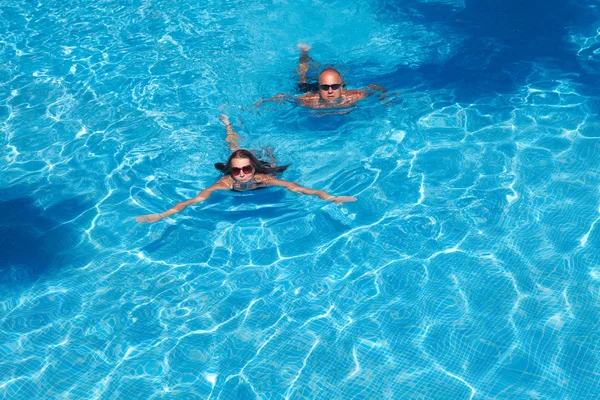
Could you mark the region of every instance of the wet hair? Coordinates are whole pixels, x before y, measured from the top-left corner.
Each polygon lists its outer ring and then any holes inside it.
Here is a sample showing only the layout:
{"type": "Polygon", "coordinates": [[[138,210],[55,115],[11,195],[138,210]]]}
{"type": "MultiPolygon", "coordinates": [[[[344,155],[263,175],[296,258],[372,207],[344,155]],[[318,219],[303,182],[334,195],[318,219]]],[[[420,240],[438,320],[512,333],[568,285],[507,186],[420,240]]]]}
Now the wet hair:
{"type": "Polygon", "coordinates": [[[244,149],[240,149],[233,152],[229,157],[226,163],[215,163],[214,165],[216,169],[226,175],[231,174],[231,164],[233,159],[240,158],[247,158],[254,169],[255,173],[264,174],[272,174],[276,175],[281,173],[287,169],[290,164],[282,166],[276,166],[272,167],[270,163],[258,159],[251,151],[244,149]]]}

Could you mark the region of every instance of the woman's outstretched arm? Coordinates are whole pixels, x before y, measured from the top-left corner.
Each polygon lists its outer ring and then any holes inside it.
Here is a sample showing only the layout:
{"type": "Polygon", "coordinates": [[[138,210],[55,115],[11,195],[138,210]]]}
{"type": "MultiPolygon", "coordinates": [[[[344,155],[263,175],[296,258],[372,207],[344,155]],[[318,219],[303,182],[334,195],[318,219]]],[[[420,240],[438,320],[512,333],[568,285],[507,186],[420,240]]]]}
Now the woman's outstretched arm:
{"type": "Polygon", "coordinates": [[[280,186],[285,188],[290,191],[307,195],[314,195],[324,200],[333,202],[339,204],[346,202],[352,202],[356,201],[356,198],[352,196],[333,196],[322,190],[311,189],[309,188],[305,188],[293,182],[277,179],[267,175],[262,180],[270,186],[280,186]]]}
{"type": "Polygon", "coordinates": [[[230,189],[227,181],[229,177],[227,176],[222,178],[218,182],[203,190],[194,198],[177,203],[174,207],[158,214],[151,214],[140,216],[136,218],[136,222],[147,222],[151,223],[156,222],[166,217],[179,212],[186,208],[186,207],[203,201],[209,198],[214,191],[221,190],[226,190],[230,189]]]}

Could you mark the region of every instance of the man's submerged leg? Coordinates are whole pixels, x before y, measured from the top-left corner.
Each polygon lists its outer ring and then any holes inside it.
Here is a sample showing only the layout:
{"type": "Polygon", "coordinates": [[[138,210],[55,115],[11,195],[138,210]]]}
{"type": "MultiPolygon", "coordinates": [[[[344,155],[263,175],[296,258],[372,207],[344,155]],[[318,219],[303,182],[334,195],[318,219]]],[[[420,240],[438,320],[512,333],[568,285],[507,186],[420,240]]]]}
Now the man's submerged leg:
{"type": "Polygon", "coordinates": [[[300,52],[298,71],[299,75],[299,79],[298,83],[301,84],[306,83],[306,75],[309,68],[309,63],[314,60],[308,55],[308,51],[309,51],[311,47],[307,45],[303,44],[299,44],[298,47],[301,53],[300,52]]]}

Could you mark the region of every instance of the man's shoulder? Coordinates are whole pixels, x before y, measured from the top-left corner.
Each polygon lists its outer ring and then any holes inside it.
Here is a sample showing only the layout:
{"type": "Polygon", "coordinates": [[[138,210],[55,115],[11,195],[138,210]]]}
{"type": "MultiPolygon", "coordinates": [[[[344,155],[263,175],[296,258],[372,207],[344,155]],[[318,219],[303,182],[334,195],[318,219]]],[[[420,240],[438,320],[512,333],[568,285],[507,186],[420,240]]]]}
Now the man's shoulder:
{"type": "Polygon", "coordinates": [[[357,89],[353,90],[345,90],[342,96],[344,100],[343,103],[346,104],[360,100],[366,97],[365,92],[364,90],[360,90],[357,89]]]}
{"type": "Polygon", "coordinates": [[[321,97],[317,94],[310,93],[299,97],[297,99],[299,102],[306,106],[313,106],[319,103],[321,97]]]}
{"type": "Polygon", "coordinates": [[[345,90],[343,94],[344,97],[353,98],[359,97],[364,95],[364,89],[351,89],[349,90],[345,90]]]}
{"type": "Polygon", "coordinates": [[[318,93],[307,93],[303,95],[298,97],[296,97],[300,100],[307,100],[311,101],[317,99],[317,101],[320,97],[318,93]]]}

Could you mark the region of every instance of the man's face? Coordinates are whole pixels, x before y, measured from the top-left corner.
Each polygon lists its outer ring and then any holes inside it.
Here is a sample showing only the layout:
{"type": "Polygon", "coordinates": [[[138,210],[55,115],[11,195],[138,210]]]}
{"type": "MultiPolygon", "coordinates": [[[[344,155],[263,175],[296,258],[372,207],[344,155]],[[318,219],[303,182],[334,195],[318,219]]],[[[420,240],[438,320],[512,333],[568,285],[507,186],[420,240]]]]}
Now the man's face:
{"type": "Polygon", "coordinates": [[[321,98],[327,102],[333,102],[337,99],[341,97],[342,93],[342,79],[340,75],[333,71],[325,71],[320,75],[319,80],[319,94],[321,98]],[[333,89],[330,85],[339,85],[338,89],[333,89]]]}

